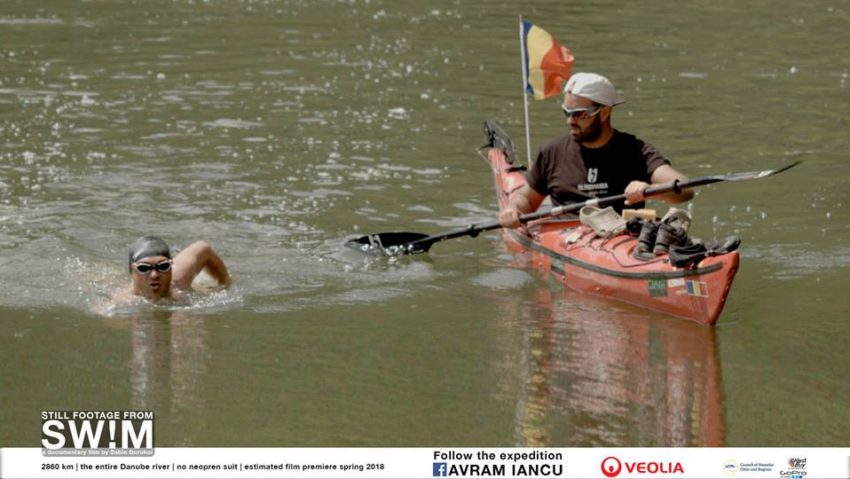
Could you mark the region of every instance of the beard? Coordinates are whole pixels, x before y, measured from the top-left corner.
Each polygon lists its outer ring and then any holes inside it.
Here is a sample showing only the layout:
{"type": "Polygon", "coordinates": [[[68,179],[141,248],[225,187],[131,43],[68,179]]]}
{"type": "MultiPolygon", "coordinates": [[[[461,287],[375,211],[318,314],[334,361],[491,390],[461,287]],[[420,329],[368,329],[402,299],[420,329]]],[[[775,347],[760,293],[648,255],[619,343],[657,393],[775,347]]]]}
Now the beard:
{"type": "Polygon", "coordinates": [[[602,133],[602,123],[600,119],[600,115],[595,115],[591,123],[587,126],[583,128],[577,125],[575,131],[571,126],[570,132],[574,140],[579,143],[590,142],[594,141],[600,137],[602,133]]]}

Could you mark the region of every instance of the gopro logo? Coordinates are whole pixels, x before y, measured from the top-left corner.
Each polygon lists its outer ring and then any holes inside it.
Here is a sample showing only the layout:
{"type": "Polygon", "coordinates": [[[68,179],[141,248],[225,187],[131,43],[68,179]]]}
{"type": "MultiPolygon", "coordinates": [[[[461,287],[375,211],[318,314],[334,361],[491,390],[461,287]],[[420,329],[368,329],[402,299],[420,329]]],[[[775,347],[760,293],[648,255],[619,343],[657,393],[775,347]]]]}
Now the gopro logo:
{"type": "Polygon", "coordinates": [[[433,463],[433,477],[442,477],[447,476],[447,463],[442,462],[440,463],[433,463]]]}

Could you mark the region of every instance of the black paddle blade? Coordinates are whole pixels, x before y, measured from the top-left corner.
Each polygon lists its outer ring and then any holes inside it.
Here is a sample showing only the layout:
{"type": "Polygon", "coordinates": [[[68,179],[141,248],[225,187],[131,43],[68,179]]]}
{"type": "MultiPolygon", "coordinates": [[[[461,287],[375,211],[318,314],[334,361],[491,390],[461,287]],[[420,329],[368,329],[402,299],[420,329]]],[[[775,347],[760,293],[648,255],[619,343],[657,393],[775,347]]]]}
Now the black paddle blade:
{"type": "Polygon", "coordinates": [[[422,253],[427,252],[432,243],[417,245],[416,241],[429,237],[425,234],[408,232],[389,232],[387,233],[377,233],[350,240],[346,242],[346,246],[370,255],[397,255],[422,253]]]}
{"type": "MultiPolygon", "coordinates": [[[[733,173],[709,176],[687,180],[676,184],[676,188],[688,188],[721,182],[730,181],[739,181],[757,179],[775,175],[788,170],[802,163],[802,159],[782,167],[770,170],[733,173]]],[[[658,190],[654,193],[665,192],[666,188],[651,187],[646,191],[658,190]]]]}
{"type": "Polygon", "coordinates": [[[734,181],[754,179],[772,176],[790,169],[802,163],[802,159],[777,169],[743,173],[735,173],[723,176],[723,181],[734,181]]]}

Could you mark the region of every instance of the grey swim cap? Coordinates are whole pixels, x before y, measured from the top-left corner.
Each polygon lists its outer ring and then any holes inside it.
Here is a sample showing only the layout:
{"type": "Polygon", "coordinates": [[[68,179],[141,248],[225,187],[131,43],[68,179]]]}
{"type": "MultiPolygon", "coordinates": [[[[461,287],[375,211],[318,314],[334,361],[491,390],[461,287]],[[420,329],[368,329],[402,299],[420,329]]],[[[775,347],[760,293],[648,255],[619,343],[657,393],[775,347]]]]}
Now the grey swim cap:
{"type": "Polygon", "coordinates": [[[143,236],[135,241],[130,248],[129,253],[129,265],[143,258],[154,256],[163,256],[167,258],[171,258],[169,247],[161,238],[154,236],[143,236]]]}

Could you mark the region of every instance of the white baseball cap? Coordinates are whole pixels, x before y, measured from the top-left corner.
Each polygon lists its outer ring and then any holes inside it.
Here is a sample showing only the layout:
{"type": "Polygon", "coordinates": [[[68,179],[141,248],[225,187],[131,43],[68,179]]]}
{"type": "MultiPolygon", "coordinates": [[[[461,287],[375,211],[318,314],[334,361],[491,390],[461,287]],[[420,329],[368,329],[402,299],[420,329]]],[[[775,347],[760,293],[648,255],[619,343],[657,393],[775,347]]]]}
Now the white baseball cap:
{"type": "Polygon", "coordinates": [[[617,96],[614,86],[608,79],[600,75],[593,73],[576,73],[571,76],[564,89],[564,94],[571,94],[583,97],[606,106],[613,106],[626,102],[617,96]]]}

